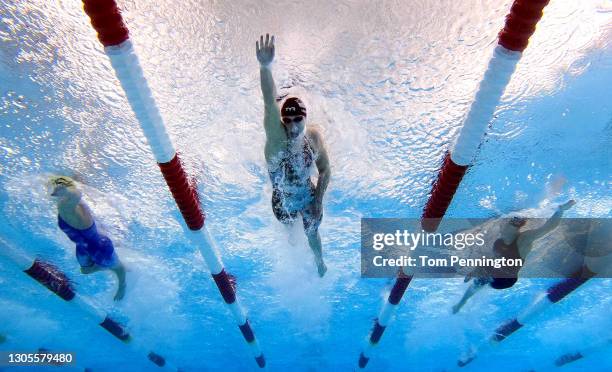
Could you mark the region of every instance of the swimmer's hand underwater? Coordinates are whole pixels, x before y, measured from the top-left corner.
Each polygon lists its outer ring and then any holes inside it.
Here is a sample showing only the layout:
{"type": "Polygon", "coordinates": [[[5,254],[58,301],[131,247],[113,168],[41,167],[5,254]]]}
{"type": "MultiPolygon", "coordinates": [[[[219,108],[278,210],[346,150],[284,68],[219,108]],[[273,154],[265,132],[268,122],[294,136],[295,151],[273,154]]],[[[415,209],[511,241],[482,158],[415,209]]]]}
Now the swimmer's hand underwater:
{"type": "Polygon", "coordinates": [[[562,211],[566,211],[570,209],[570,208],[576,204],[576,201],[572,199],[565,203],[559,206],[558,209],[562,211]]]}

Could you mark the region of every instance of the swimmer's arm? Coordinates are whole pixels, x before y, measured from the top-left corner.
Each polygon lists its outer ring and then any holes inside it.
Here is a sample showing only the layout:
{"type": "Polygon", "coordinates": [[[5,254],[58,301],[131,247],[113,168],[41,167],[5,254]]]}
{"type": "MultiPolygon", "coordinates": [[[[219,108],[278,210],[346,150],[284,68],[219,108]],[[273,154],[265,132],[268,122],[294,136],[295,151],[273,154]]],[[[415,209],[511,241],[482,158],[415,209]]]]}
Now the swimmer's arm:
{"type": "Polygon", "coordinates": [[[328,154],[322,139],[318,131],[313,131],[313,141],[317,147],[317,154],[316,164],[319,175],[317,183],[315,190],[315,201],[318,205],[322,204],[323,197],[326,190],[328,186],[331,176],[331,171],[330,167],[328,154]]]}
{"type": "Polygon", "coordinates": [[[558,210],[547,220],[545,224],[540,227],[536,229],[529,230],[521,234],[519,238],[520,242],[523,246],[529,246],[536,240],[544,236],[552,231],[557,228],[561,220],[561,218],[565,210],[569,208],[574,204],[573,200],[563,205],[559,206],[558,210]]]}
{"type": "Polygon", "coordinates": [[[265,40],[262,34],[260,40],[256,42],[256,52],[257,58],[260,64],[260,83],[264,101],[266,113],[266,117],[269,114],[274,112],[279,113],[279,110],[275,100],[277,95],[277,91],[270,66],[270,65],[274,59],[275,50],[274,41],[274,36],[270,37],[267,33],[265,40]]]}
{"type": "Polygon", "coordinates": [[[264,116],[264,127],[267,137],[271,140],[277,139],[280,140],[284,139],[284,132],[282,131],[282,127],[280,123],[280,110],[275,100],[276,94],[276,87],[272,75],[272,73],[269,66],[260,65],[261,84],[261,88],[264,100],[265,111],[264,116]]]}
{"type": "MultiPolygon", "coordinates": [[[[286,139],[284,130],[280,120],[280,110],[274,97],[276,97],[276,87],[274,84],[274,80],[272,77],[272,71],[270,71],[270,67],[262,65],[259,70],[261,77],[261,92],[263,93],[264,101],[264,129],[266,133],[266,142],[270,143],[279,144],[286,139]]],[[[269,152],[274,153],[273,150],[268,151],[268,146],[266,143],[266,154],[269,152]]]]}
{"type": "Polygon", "coordinates": [[[276,102],[277,90],[270,67],[275,55],[274,36],[270,38],[270,34],[266,34],[265,40],[262,34],[256,44],[256,52],[257,58],[260,64],[260,80],[265,109],[264,120],[264,128],[266,133],[267,141],[265,150],[267,159],[275,153],[278,149],[273,149],[286,139],[282,125],[280,125],[280,110],[276,102]]]}
{"type": "Polygon", "coordinates": [[[277,89],[273,77],[270,65],[260,65],[260,80],[262,93],[266,110],[278,109],[275,98],[277,95],[277,89]]]}

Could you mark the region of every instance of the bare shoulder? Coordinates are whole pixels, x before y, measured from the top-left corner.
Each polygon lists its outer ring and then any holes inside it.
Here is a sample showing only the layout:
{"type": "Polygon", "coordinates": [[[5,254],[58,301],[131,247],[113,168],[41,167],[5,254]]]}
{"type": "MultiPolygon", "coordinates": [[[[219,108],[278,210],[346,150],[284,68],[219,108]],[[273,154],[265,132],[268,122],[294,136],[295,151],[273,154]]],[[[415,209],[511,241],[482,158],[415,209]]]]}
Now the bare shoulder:
{"type": "Polygon", "coordinates": [[[277,126],[280,122],[280,108],[277,102],[273,102],[273,103],[265,105],[264,116],[264,124],[267,126],[277,126]]]}
{"type": "Polygon", "coordinates": [[[324,146],[324,142],[323,137],[318,127],[314,126],[309,126],[306,131],[306,134],[309,139],[314,146],[320,147],[324,146]]]}
{"type": "Polygon", "coordinates": [[[270,107],[266,106],[264,117],[264,127],[266,135],[267,142],[278,143],[285,140],[285,133],[282,126],[281,122],[280,109],[275,101],[270,107]]]}

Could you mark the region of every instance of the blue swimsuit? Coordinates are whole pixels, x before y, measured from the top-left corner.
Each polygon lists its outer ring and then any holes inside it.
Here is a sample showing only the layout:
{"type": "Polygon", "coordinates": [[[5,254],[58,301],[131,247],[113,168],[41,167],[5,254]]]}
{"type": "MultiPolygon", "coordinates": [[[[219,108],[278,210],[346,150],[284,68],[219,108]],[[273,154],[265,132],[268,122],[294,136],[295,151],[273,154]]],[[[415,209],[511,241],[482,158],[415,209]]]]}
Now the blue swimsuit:
{"type": "Polygon", "coordinates": [[[76,256],[81,267],[89,267],[95,264],[104,267],[112,267],[116,265],[117,259],[112,242],[109,238],[102,234],[98,233],[95,222],[88,228],[83,230],[74,228],[67,223],[58,215],[58,226],[76,245],[76,256]]]}

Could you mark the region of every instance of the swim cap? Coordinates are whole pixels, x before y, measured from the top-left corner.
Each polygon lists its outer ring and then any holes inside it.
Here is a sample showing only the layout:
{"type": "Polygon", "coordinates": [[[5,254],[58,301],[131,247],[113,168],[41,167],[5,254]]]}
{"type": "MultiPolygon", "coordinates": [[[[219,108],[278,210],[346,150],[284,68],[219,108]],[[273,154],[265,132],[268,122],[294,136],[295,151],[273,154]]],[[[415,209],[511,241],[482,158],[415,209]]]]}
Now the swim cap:
{"type": "Polygon", "coordinates": [[[54,186],[60,186],[60,185],[68,187],[75,186],[75,182],[72,178],[65,176],[52,176],[49,180],[50,184],[54,186]]]}
{"type": "Polygon", "coordinates": [[[52,196],[56,196],[55,191],[61,186],[68,188],[72,188],[76,189],[76,182],[72,178],[65,176],[51,176],[47,183],[47,192],[52,196]]]}
{"type": "Polygon", "coordinates": [[[281,116],[290,116],[301,115],[306,116],[307,114],[306,107],[300,99],[296,97],[290,97],[285,100],[281,109],[281,116]]]}
{"type": "Polygon", "coordinates": [[[527,222],[526,218],[515,216],[510,220],[510,224],[518,228],[519,228],[525,225],[527,222]]]}

